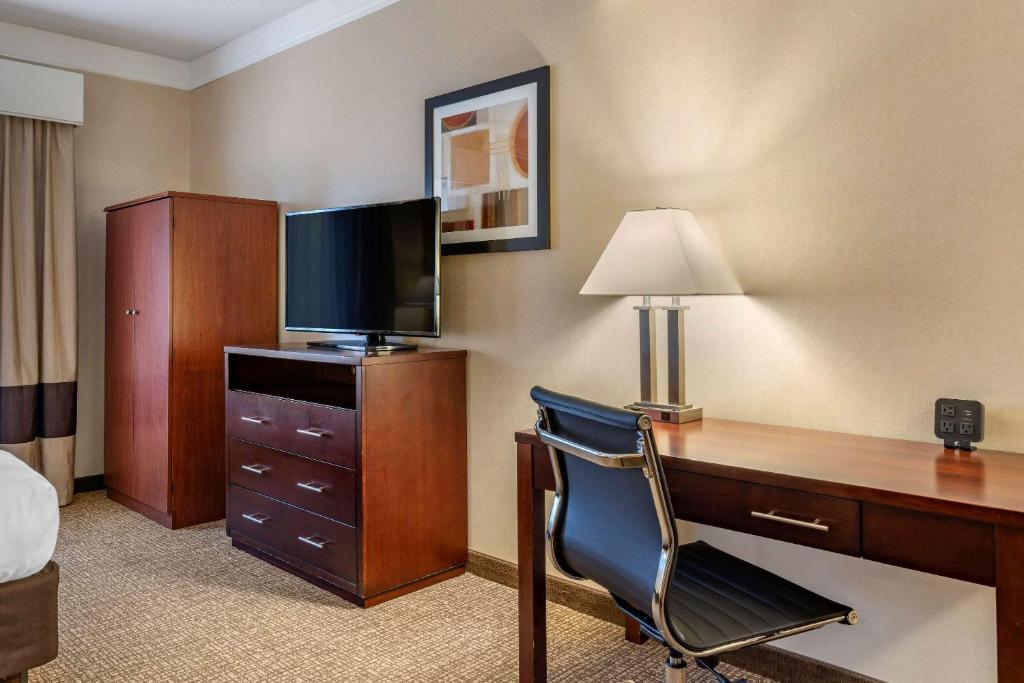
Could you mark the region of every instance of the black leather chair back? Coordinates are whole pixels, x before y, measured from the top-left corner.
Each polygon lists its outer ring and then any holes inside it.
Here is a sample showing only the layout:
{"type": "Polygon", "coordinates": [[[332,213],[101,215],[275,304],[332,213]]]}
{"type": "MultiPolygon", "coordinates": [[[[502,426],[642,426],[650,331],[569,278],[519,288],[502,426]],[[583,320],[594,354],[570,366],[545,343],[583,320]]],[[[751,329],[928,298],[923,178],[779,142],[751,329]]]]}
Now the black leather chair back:
{"type": "MultiPolygon", "coordinates": [[[[655,504],[651,481],[641,467],[618,468],[601,466],[555,447],[552,460],[561,487],[549,527],[552,555],[556,565],[571,576],[591,579],[634,608],[650,616],[663,550],[663,530],[655,504]]],[[[642,454],[645,430],[649,433],[649,419],[641,413],[612,407],[535,387],[530,395],[541,409],[540,427],[557,436],[606,454],[642,454]]],[[[657,469],[655,486],[664,484],[656,451],[652,460],[657,469]]],[[[674,562],[674,530],[672,526],[673,548],[671,554],[674,562]]],[[[653,450],[652,434],[649,443],[653,450]]]]}

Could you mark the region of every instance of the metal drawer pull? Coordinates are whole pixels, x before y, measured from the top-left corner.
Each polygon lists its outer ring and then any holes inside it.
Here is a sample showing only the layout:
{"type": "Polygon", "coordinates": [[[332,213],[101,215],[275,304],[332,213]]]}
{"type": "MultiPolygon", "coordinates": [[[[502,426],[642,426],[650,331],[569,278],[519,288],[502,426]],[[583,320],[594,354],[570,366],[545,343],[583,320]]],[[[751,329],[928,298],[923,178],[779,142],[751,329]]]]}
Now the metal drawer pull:
{"type": "Polygon", "coordinates": [[[258,464],[254,465],[241,465],[241,469],[242,469],[257,475],[261,475],[272,468],[266,465],[258,464]]]}
{"type": "Polygon", "coordinates": [[[768,520],[791,525],[825,532],[829,532],[829,526],[820,523],[820,519],[816,519],[812,522],[805,521],[779,515],[773,510],[767,513],[755,511],[751,511],[751,516],[756,518],[768,520]]]}
{"type": "Polygon", "coordinates": [[[302,482],[298,482],[297,485],[298,487],[315,493],[322,494],[329,486],[325,484],[319,484],[314,482],[306,483],[302,482]]]}
{"type": "Polygon", "coordinates": [[[298,540],[321,550],[325,548],[329,541],[316,536],[299,536],[298,540]]]}
{"type": "Polygon", "coordinates": [[[252,514],[245,513],[241,516],[245,519],[254,523],[261,525],[270,519],[269,516],[260,513],[252,514]]]}
{"type": "Polygon", "coordinates": [[[327,433],[324,429],[310,428],[306,429],[300,428],[295,430],[297,433],[318,438],[323,438],[327,433]]]}
{"type": "Polygon", "coordinates": [[[264,424],[267,422],[264,418],[248,416],[242,416],[240,419],[243,421],[256,424],[264,424]]]}

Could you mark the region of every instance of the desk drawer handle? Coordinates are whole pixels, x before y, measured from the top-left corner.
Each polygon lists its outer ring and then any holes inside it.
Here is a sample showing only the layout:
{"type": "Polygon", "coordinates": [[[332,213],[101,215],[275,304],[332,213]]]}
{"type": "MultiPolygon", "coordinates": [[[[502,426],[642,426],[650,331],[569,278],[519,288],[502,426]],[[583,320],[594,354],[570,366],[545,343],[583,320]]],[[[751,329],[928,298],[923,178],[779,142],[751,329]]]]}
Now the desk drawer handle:
{"type": "Polygon", "coordinates": [[[253,465],[240,465],[241,469],[257,475],[261,475],[270,470],[270,467],[265,465],[259,464],[253,465]]]}
{"type": "Polygon", "coordinates": [[[328,433],[324,430],[315,428],[310,428],[306,429],[300,428],[295,430],[297,433],[309,436],[318,438],[322,438],[328,433]]]}
{"type": "Polygon", "coordinates": [[[306,483],[304,482],[298,482],[297,485],[298,487],[318,494],[322,494],[329,486],[325,484],[320,484],[313,482],[306,483]]]}
{"type": "Polygon", "coordinates": [[[829,526],[820,523],[820,519],[816,519],[812,522],[805,521],[779,515],[773,510],[767,513],[753,511],[750,513],[752,517],[768,520],[790,525],[826,532],[830,531],[829,526]]]}
{"type": "Polygon", "coordinates": [[[246,513],[241,516],[247,520],[257,524],[262,525],[270,519],[267,515],[259,513],[253,514],[246,513]]]}
{"type": "Polygon", "coordinates": [[[298,540],[321,550],[325,548],[328,542],[328,541],[317,536],[299,536],[298,540]]]}
{"type": "Polygon", "coordinates": [[[258,417],[248,416],[242,416],[240,419],[243,421],[256,424],[261,424],[261,425],[266,423],[266,419],[258,417]]]}

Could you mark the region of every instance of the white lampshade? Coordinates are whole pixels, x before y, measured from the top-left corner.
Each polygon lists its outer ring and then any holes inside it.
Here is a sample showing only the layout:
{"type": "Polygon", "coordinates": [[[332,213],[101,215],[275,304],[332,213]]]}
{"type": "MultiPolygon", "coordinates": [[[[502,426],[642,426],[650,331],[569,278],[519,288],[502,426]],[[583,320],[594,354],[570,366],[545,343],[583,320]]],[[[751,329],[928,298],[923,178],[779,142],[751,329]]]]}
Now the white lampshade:
{"type": "Polygon", "coordinates": [[[718,249],[688,210],[658,209],[627,212],[580,292],[584,295],[664,296],[707,294],[742,294],[742,290],[718,249]]]}

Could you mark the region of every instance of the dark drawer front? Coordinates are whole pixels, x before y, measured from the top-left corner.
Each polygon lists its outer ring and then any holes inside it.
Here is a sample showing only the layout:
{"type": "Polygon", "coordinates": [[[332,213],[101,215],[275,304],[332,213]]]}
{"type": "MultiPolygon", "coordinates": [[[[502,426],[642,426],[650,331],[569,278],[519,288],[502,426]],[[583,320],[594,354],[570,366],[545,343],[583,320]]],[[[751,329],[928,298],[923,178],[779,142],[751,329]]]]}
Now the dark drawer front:
{"type": "Polygon", "coordinates": [[[277,551],[283,559],[293,558],[339,577],[352,584],[357,584],[358,543],[356,529],[297,508],[234,485],[229,488],[228,521],[232,530],[255,540],[277,551]]]}
{"type": "Polygon", "coordinates": [[[851,555],[860,555],[860,505],[858,501],[733,480],[724,478],[675,471],[669,477],[673,506],[677,516],[687,520],[851,555]]]}
{"type": "Polygon", "coordinates": [[[995,552],[994,527],[988,524],[921,512],[865,503],[863,513],[865,558],[939,575],[992,586],[995,579],[995,552]]]}
{"type": "Polygon", "coordinates": [[[228,443],[228,465],[230,482],[330,518],[355,526],[357,521],[356,511],[357,475],[355,471],[231,438],[228,443]]]}
{"type": "Polygon", "coordinates": [[[258,394],[228,391],[226,405],[227,434],[236,438],[351,468],[356,468],[355,411],[289,400],[258,394]]]}

